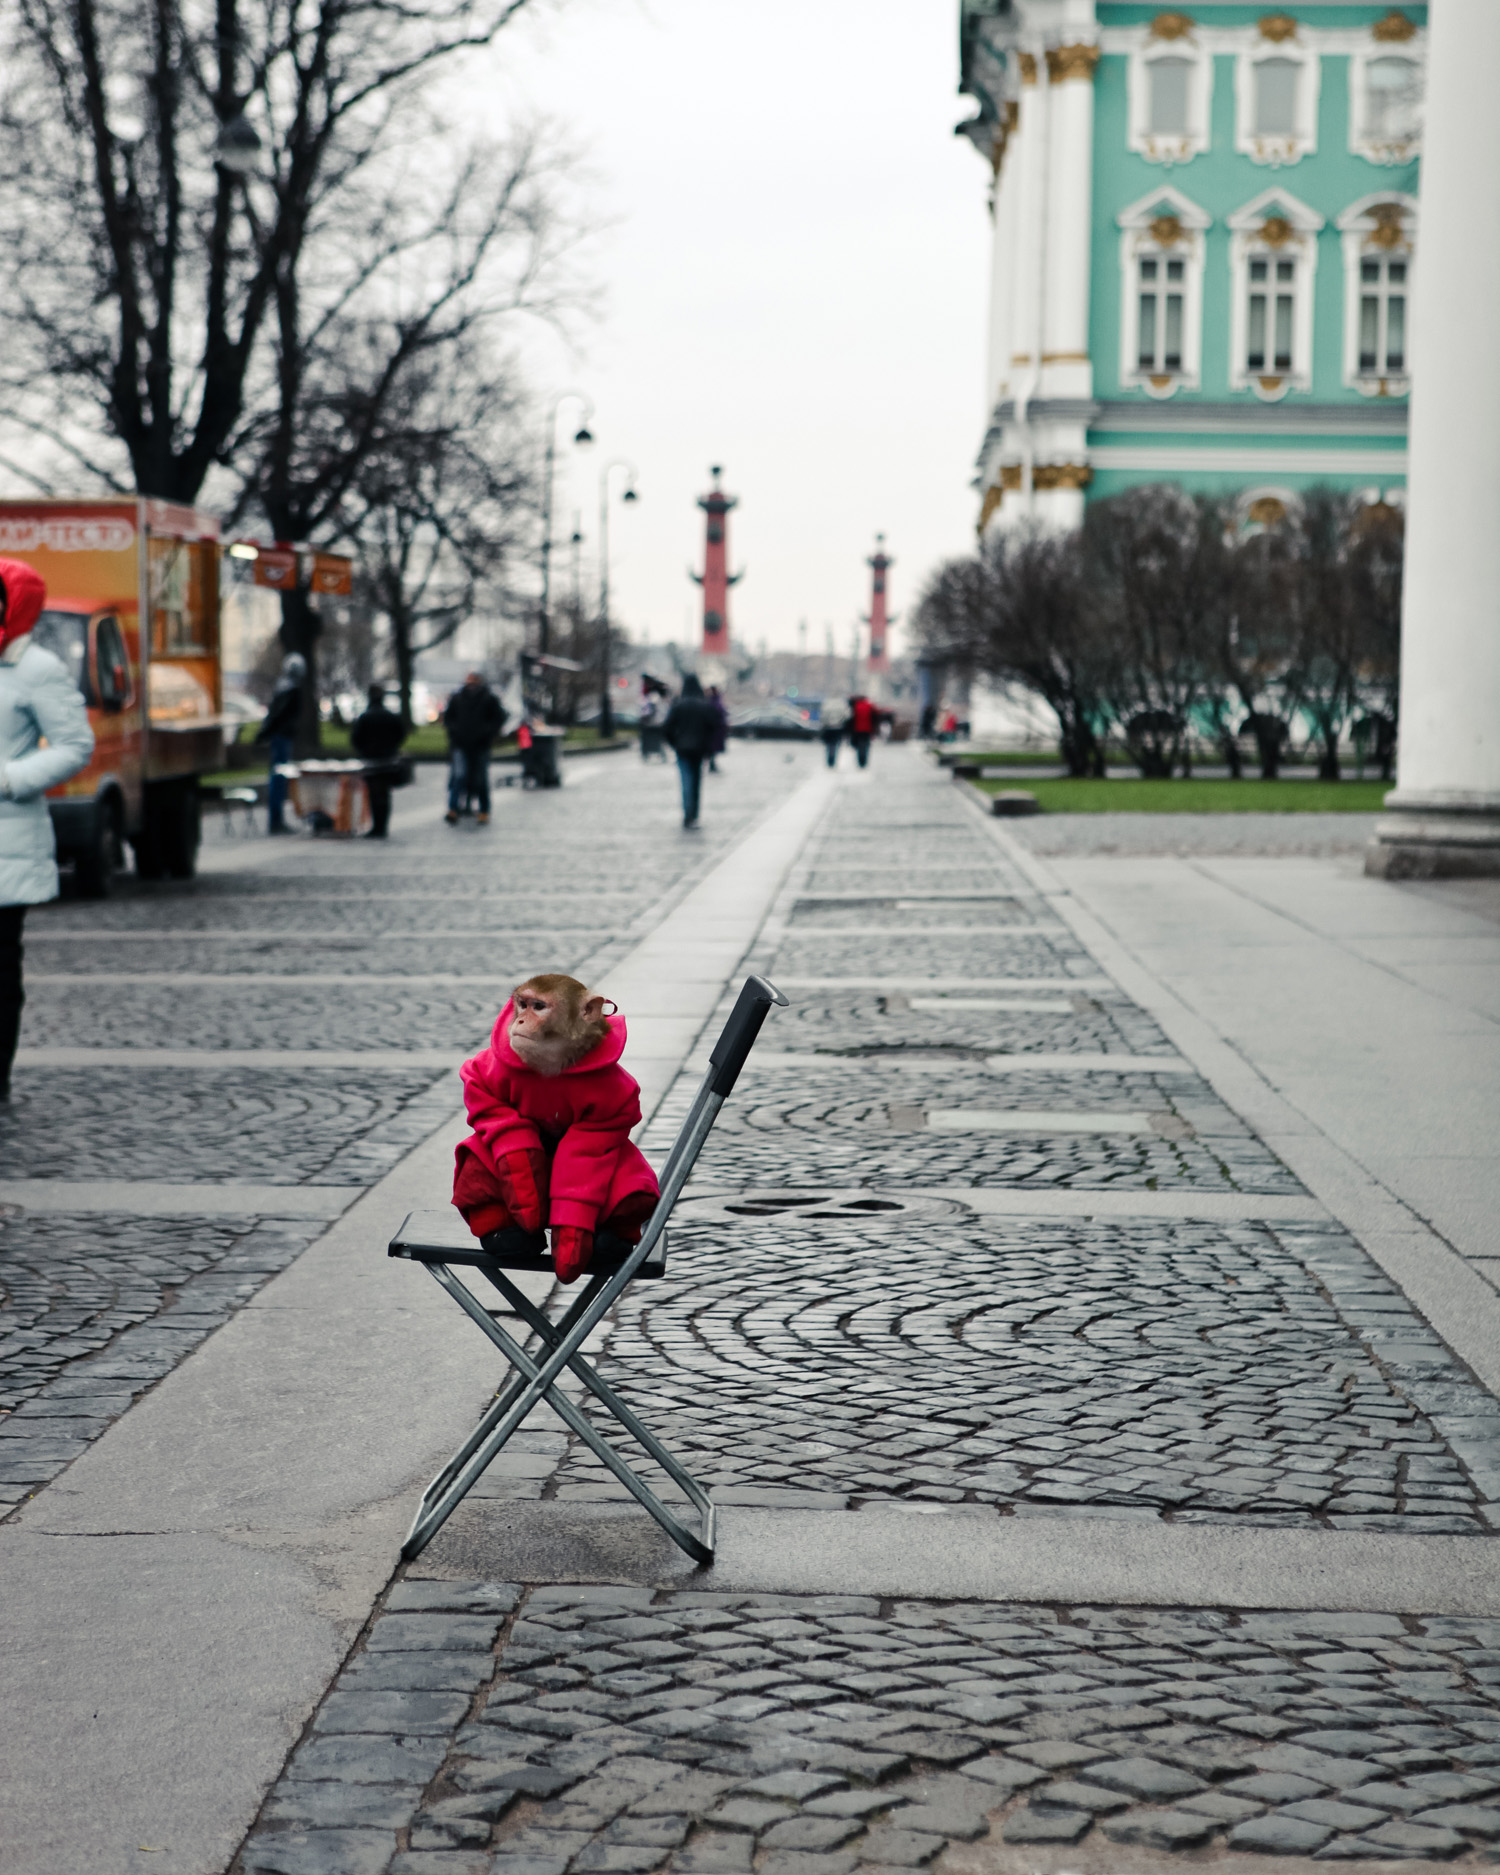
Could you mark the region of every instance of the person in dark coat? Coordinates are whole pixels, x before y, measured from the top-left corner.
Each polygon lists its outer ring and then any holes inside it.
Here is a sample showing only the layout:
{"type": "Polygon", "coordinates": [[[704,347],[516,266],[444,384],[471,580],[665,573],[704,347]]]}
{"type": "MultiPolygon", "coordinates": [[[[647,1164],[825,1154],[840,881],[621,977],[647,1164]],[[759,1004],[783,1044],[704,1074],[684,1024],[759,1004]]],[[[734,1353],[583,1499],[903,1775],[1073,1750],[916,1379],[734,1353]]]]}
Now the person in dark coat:
{"type": "Polygon", "coordinates": [[[506,720],[504,709],[479,672],[471,672],[449,701],[443,718],[450,742],[450,780],[447,822],[454,825],[471,799],[476,805],[478,823],[487,825],[490,815],[488,764],[491,747],[503,729],[506,720]]]}
{"type": "Polygon", "coordinates": [[[709,772],[718,774],[717,757],[725,752],[728,736],[729,716],[718,685],[710,685],[707,692],[707,699],[715,713],[716,723],[716,732],[709,756],[709,772]]]}
{"type": "Polygon", "coordinates": [[[268,832],[273,835],[289,833],[284,817],[290,783],[276,771],[292,761],[295,734],[302,715],[302,687],[307,668],[305,659],[298,653],[289,653],[285,657],[264,719],[255,739],[255,743],[269,742],[270,772],[268,782],[268,832]]]}
{"type": "Polygon", "coordinates": [[[684,829],[697,827],[700,807],[702,767],[704,760],[712,754],[718,729],[718,718],[697,677],[690,674],[684,680],[681,694],[673,701],[662,728],[663,738],[675,751],[681,784],[684,829]]]}
{"type": "MultiPolygon", "coordinates": [[[[400,716],[386,707],[383,685],[373,684],[368,687],[368,708],[354,721],[350,736],[352,750],[366,763],[390,765],[398,754],[405,737],[400,716]]],[[[384,838],[388,836],[392,783],[389,774],[366,774],[365,783],[371,811],[372,825],[366,837],[384,838]]]]}

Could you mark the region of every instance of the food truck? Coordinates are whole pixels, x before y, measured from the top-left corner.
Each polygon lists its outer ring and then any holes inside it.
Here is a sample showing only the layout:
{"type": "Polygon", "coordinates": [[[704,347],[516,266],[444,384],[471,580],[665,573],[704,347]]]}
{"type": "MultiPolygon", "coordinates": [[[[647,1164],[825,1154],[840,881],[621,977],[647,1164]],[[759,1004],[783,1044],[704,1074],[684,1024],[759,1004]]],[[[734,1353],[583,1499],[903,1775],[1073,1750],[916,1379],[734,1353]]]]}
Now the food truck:
{"type": "Polygon", "coordinates": [[[215,519],[189,507],[145,497],[113,497],[87,500],[0,500],[0,557],[26,561],[45,581],[48,597],[34,637],[64,661],[84,696],[97,745],[88,767],[48,794],[60,861],[71,861],[84,896],[104,896],[131,843],[142,879],[187,878],[195,873],[199,840],[198,777],[222,766],[224,725],[219,647],[220,534],[215,519]]]}

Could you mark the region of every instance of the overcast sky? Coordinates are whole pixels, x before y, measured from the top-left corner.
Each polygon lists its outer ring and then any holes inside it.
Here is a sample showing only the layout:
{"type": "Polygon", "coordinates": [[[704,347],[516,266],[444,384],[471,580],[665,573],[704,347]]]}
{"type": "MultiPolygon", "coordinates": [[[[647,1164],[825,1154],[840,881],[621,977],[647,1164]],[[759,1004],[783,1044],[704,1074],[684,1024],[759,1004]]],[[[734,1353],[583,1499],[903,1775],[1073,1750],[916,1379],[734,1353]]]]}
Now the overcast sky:
{"type": "Polygon", "coordinates": [[[639,503],[612,511],[612,611],[635,635],[688,640],[700,629],[699,599],[685,569],[700,562],[703,517],[694,504],[717,461],[740,505],[731,518],[731,562],[746,571],[730,602],[736,638],[794,648],[799,620],[808,620],[808,649],[821,652],[828,624],[846,653],[854,619],[868,607],[867,556],[880,529],[896,558],[891,604],[903,611],[927,568],[973,545],[971,466],[983,427],[981,346],[986,264],[985,166],[952,128],[972,107],[956,95],[957,0],[566,0],[543,18],[508,29],[495,58],[497,89],[509,105],[539,109],[570,133],[594,172],[591,200],[609,227],[593,248],[605,305],[574,363],[557,348],[540,366],[556,390],[576,386],[594,397],[596,446],[559,480],[559,537],[581,510],[591,568],[601,466],[623,456],[638,468],[639,503]]]}

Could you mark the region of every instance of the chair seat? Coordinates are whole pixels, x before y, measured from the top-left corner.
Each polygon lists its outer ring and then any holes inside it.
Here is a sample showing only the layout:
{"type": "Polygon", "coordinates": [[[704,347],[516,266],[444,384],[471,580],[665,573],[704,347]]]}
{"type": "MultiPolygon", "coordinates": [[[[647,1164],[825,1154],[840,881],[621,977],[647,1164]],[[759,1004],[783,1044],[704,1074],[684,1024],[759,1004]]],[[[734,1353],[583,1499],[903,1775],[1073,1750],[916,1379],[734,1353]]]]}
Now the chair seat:
{"type": "MultiPolygon", "coordinates": [[[[457,1211],[422,1210],[409,1214],[388,1245],[388,1256],[428,1264],[437,1263],[476,1267],[488,1262],[500,1268],[531,1272],[551,1272],[551,1257],[544,1244],[536,1250],[486,1248],[493,1239],[476,1240],[457,1211]]],[[[618,1240],[607,1239],[598,1244],[589,1274],[608,1274],[618,1270],[634,1246],[619,1245],[618,1240]]],[[[661,1278],[665,1275],[666,1236],[664,1232],[637,1273],[637,1279],[661,1278]]]]}

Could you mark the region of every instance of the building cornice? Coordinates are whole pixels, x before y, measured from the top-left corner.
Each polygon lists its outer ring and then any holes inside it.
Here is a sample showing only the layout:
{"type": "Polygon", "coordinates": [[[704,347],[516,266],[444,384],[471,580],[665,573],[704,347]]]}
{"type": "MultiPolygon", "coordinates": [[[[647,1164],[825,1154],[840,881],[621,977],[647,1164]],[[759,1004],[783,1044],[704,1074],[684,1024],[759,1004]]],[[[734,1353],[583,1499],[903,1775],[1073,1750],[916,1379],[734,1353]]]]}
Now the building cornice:
{"type": "Polygon", "coordinates": [[[1318,437],[1386,435],[1405,438],[1409,410],[1404,402],[1332,404],[1303,401],[1277,403],[1175,400],[1164,402],[1143,399],[1139,401],[1107,400],[1096,404],[1090,426],[1091,433],[1185,432],[1216,435],[1249,433],[1285,435],[1293,433],[1318,437]]]}

